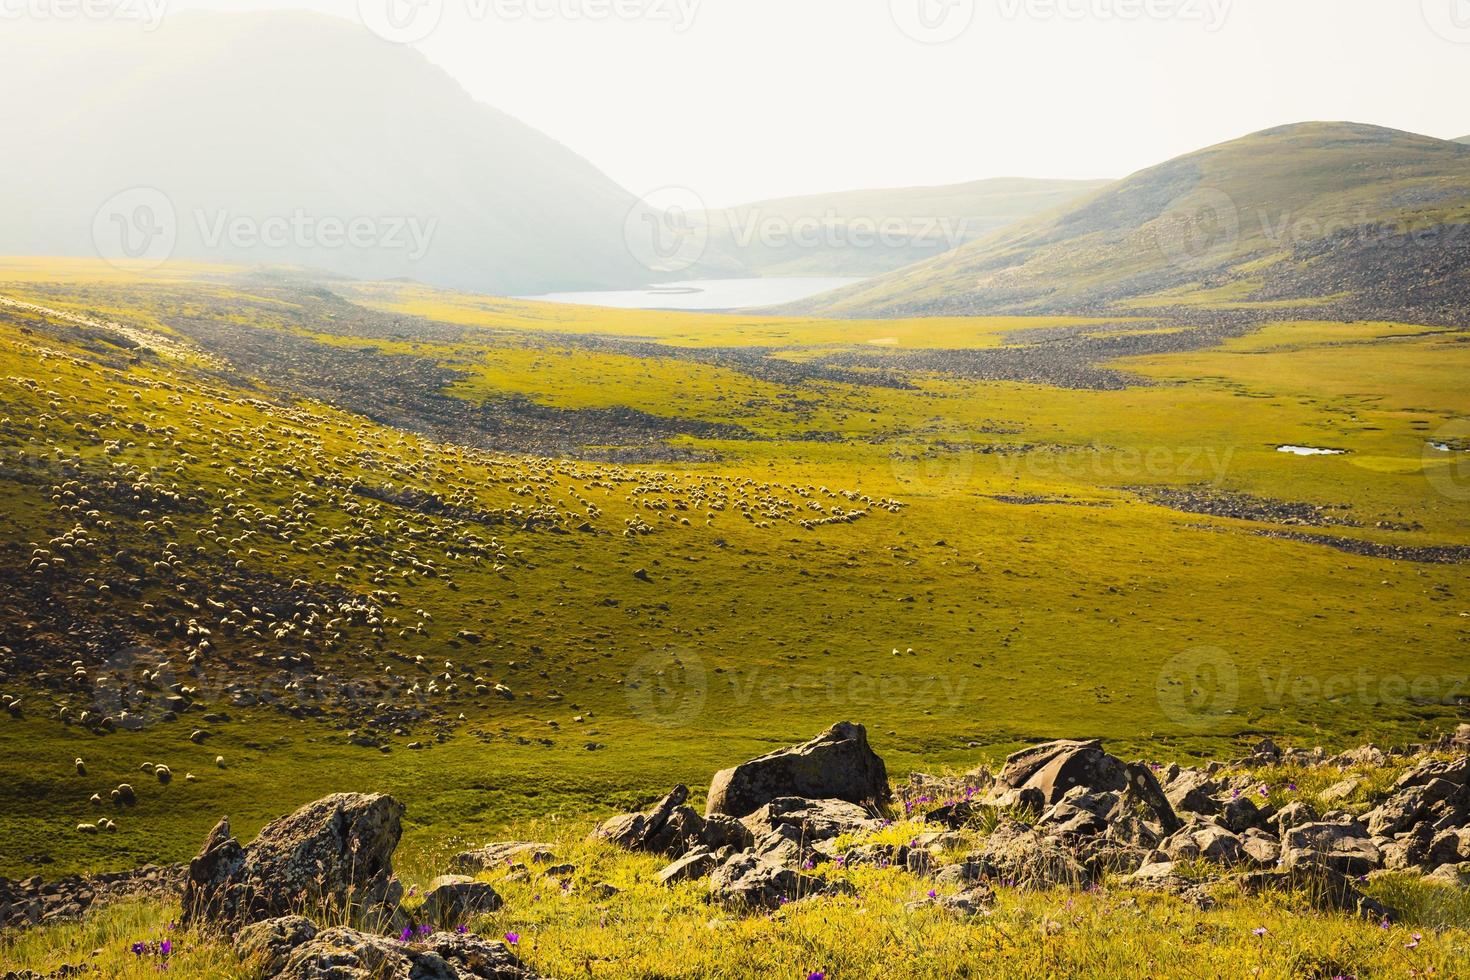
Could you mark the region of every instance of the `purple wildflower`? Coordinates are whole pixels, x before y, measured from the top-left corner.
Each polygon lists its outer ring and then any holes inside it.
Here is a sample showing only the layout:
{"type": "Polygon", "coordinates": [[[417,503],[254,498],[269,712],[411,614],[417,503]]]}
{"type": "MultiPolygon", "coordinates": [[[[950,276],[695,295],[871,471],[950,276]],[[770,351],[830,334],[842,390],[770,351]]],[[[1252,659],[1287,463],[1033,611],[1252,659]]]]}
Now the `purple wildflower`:
{"type": "Polygon", "coordinates": [[[131,951],[136,955],[140,956],[147,952],[147,944],[140,941],[132,944],[131,951]]]}
{"type": "Polygon", "coordinates": [[[937,891],[934,889],[930,889],[927,893],[928,898],[932,900],[937,898],[937,891]]]}
{"type": "Polygon", "coordinates": [[[457,934],[464,935],[468,933],[468,929],[467,925],[462,924],[458,926],[457,925],[456,930],[457,934]]]}
{"type": "Polygon", "coordinates": [[[1258,927],[1252,931],[1254,935],[1258,937],[1262,937],[1266,935],[1268,931],[1265,926],[1260,926],[1262,927],[1258,927]]]}
{"type": "Polygon", "coordinates": [[[515,932],[507,932],[504,936],[505,941],[510,945],[518,945],[521,936],[515,932]]]}
{"type": "Polygon", "coordinates": [[[411,940],[413,933],[412,929],[406,926],[399,935],[399,941],[403,943],[407,943],[411,940]]]}
{"type": "Polygon", "coordinates": [[[428,924],[421,924],[418,929],[418,934],[422,936],[430,935],[433,931],[432,927],[428,924]]]}
{"type": "Polygon", "coordinates": [[[826,975],[824,971],[813,971],[808,974],[807,980],[826,980],[826,975]]]}
{"type": "Polygon", "coordinates": [[[160,944],[159,950],[161,955],[165,957],[169,956],[172,951],[172,943],[170,939],[165,939],[160,944]]]}

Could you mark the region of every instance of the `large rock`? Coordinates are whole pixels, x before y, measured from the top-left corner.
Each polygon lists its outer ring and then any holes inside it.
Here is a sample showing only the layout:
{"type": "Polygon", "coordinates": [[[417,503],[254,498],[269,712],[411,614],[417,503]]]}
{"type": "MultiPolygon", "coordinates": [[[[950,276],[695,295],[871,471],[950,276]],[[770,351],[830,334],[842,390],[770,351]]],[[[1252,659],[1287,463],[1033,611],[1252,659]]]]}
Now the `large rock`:
{"type": "Polygon", "coordinates": [[[1449,805],[1464,793],[1464,788],[1446,780],[1434,778],[1425,783],[1417,783],[1396,792],[1379,806],[1367,814],[1368,829],[1372,835],[1394,837],[1411,829],[1414,825],[1431,816],[1440,804],[1449,805]]]}
{"type": "Polygon", "coordinates": [[[340,920],[384,922],[395,913],[403,890],[393,875],[391,859],[401,836],[401,819],[405,808],[389,796],[341,794],[321,799],[267,825],[248,848],[231,836],[228,819],[221,820],[208,836],[199,855],[191,862],[185,884],[182,919],[185,925],[237,926],[305,911],[320,910],[340,920]]]}
{"type": "Polygon", "coordinates": [[[470,935],[439,933],[406,942],[342,927],[319,931],[306,920],[294,918],[279,922],[265,922],[242,932],[235,946],[237,954],[266,980],[538,980],[537,975],[503,945],[470,935]]]}
{"type": "Polygon", "coordinates": [[[1209,823],[1196,822],[1188,825],[1166,840],[1161,847],[1165,854],[1173,861],[1177,862],[1203,859],[1222,866],[1232,866],[1247,862],[1250,858],[1239,837],[1225,827],[1209,823]]]}
{"type": "Polygon", "coordinates": [[[629,813],[610,818],[593,832],[592,837],[632,851],[679,857],[704,837],[705,821],[692,808],[685,806],[689,792],[686,786],[678,785],[647,813],[629,813]]]}
{"type": "Polygon", "coordinates": [[[774,909],[788,902],[846,891],[844,886],[825,882],[763,859],[752,853],[747,852],[735,855],[714,870],[709,884],[712,900],[737,909],[774,909]]]}
{"type": "Polygon", "coordinates": [[[274,977],[284,969],[292,951],[315,937],[319,931],[313,922],[301,916],[288,916],[250,924],[237,934],[233,947],[239,959],[265,977],[274,977]]]}
{"type": "Polygon", "coordinates": [[[1311,866],[1326,867],[1350,877],[1365,875],[1379,866],[1382,860],[1380,853],[1363,827],[1355,823],[1331,823],[1319,822],[1305,824],[1288,830],[1283,838],[1281,863],[1284,867],[1311,866]]]}
{"type": "Polygon", "coordinates": [[[803,744],[783,749],[715,774],[708,795],[706,813],[745,817],[766,804],[786,796],[810,799],[836,799],[864,806],[879,806],[891,799],[885,763],[870,748],[864,727],[843,721],[803,744]]]}
{"type": "Polygon", "coordinates": [[[1165,787],[1166,798],[1177,811],[1208,816],[1219,813],[1223,805],[1215,798],[1224,788],[1201,770],[1182,770],[1165,787]]]}
{"type": "Polygon", "coordinates": [[[976,863],[984,876],[1007,886],[1042,890],[1053,887],[1087,888],[1091,882],[1090,875],[1073,853],[1058,842],[1023,824],[1009,819],[1003,819],[989,837],[976,863]]]}
{"type": "Polygon", "coordinates": [[[1003,804],[1028,789],[1040,790],[1045,807],[1059,802],[1072,789],[1080,787],[1096,792],[1121,792],[1128,787],[1127,767],[1122,761],[1104,752],[1100,740],[1081,741],[1059,740],[1018,752],[1009,756],[992,792],[992,798],[1003,804]]]}
{"type": "Polygon", "coordinates": [[[504,905],[503,900],[491,885],[460,876],[441,876],[432,882],[419,914],[422,920],[434,925],[455,926],[465,922],[470,916],[497,911],[504,905]]]}
{"type": "Polygon", "coordinates": [[[802,840],[812,843],[830,840],[842,835],[871,832],[881,827],[881,822],[871,817],[866,810],[855,804],[836,799],[813,800],[797,798],[780,798],[761,807],[740,821],[758,839],[783,827],[788,827],[796,831],[802,840]]]}
{"type": "Polygon", "coordinates": [[[1424,786],[1438,779],[1455,786],[1463,786],[1470,782],[1470,756],[1462,756],[1449,760],[1429,758],[1405,772],[1395,784],[1395,792],[1418,786],[1424,786]]]}

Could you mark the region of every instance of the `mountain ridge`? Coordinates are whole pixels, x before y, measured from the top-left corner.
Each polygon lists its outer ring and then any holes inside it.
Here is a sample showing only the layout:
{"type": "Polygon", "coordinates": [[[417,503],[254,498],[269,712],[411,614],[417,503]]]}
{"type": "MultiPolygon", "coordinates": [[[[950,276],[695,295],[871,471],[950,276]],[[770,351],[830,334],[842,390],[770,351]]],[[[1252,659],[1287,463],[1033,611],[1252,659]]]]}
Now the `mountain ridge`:
{"type": "Polygon", "coordinates": [[[1095,311],[1153,305],[1301,301],[1308,304],[1344,293],[1361,294],[1370,308],[1393,307],[1395,290],[1406,307],[1438,309],[1455,300],[1451,281],[1470,265],[1465,236],[1452,231],[1470,219],[1470,152],[1463,144],[1362,124],[1309,122],[1271,128],[1172,159],[1134,174],[1052,214],[1030,218],[930,261],[789,307],[784,311],[846,315],[945,315],[1095,311]],[[1395,245],[1407,230],[1431,244],[1436,233],[1445,247],[1417,253],[1431,256],[1423,275],[1390,259],[1395,245]]]}

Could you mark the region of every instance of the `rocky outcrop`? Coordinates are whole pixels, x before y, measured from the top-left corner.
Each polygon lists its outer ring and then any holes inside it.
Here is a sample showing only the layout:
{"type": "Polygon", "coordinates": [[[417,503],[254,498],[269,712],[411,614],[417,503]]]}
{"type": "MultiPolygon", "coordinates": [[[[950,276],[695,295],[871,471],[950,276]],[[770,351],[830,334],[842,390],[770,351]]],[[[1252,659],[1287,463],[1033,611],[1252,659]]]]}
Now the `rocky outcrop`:
{"type": "Polygon", "coordinates": [[[773,752],[716,774],[709,790],[706,813],[743,817],[779,798],[834,799],[864,806],[879,807],[891,798],[885,765],[869,746],[865,727],[843,721],[803,744],[773,752]]]}
{"type": "Polygon", "coordinates": [[[221,820],[208,836],[198,856],[190,863],[184,888],[182,921],[187,925],[231,927],[303,912],[320,911],[355,921],[384,922],[395,913],[403,890],[393,876],[392,857],[400,838],[404,807],[387,795],[338,794],[319,800],[267,825],[247,848],[231,836],[228,819],[221,820]]]}
{"type": "Polygon", "coordinates": [[[648,812],[623,814],[609,819],[593,832],[593,838],[602,840],[628,850],[677,857],[703,838],[706,822],[696,811],[685,805],[689,792],[686,786],[678,785],[648,812]]]}
{"type": "Polygon", "coordinates": [[[343,927],[320,930],[305,918],[291,917],[259,922],[241,931],[235,943],[236,954],[268,980],[467,980],[538,980],[538,976],[502,943],[491,942],[472,935],[440,932],[418,937],[390,938],[343,927]]]}
{"type": "Polygon", "coordinates": [[[710,892],[712,900],[733,908],[747,910],[776,908],[788,903],[816,896],[830,895],[850,891],[846,886],[806,875],[766,860],[749,851],[734,856],[715,869],[711,877],[710,892]]]}
{"type": "Polygon", "coordinates": [[[87,876],[73,876],[47,881],[38,875],[19,880],[0,878],[0,926],[10,929],[78,920],[90,910],[113,901],[136,898],[176,898],[182,890],[186,868],[181,865],[162,867],[149,865],[128,871],[87,876]]]}
{"type": "Polygon", "coordinates": [[[1001,804],[1018,800],[1023,790],[1032,789],[1040,792],[1043,805],[1051,806],[1057,803],[1071,790],[1078,787],[1096,791],[1124,791],[1128,786],[1127,770],[1124,763],[1104,752],[1099,741],[1080,741],[1060,740],[1017,752],[1008,757],[993,789],[993,798],[1001,804]]]}

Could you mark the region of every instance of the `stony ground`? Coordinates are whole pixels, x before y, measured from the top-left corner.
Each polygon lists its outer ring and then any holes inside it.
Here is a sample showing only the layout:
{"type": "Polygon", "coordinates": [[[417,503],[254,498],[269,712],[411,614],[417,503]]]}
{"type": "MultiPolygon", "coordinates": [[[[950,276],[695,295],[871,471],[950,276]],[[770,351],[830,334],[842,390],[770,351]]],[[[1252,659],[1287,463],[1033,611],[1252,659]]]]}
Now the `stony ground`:
{"type": "Polygon", "coordinates": [[[1288,977],[1457,976],[1470,966],[1470,727],[1430,744],[1332,754],[1260,743],[1246,758],[1189,768],[1120,760],[1095,741],[1046,742],[1015,754],[998,770],[914,776],[894,786],[862,726],[841,723],[806,742],[715,773],[700,812],[682,785],[649,809],[606,819],[589,834],[542,824],[535,838],[495,842],[395,863],[406,806],[384,795],[345,794],[326,798],[271,823],[248,845],[218,825],[184,873],[146,869],[127,881],[5,882],[7,926],[0,944],[17,977],[142,974],[166,967],[174,975],[330,980],[385,976],[471,978],[737,976],[1241,976],[1288,977]]]}

